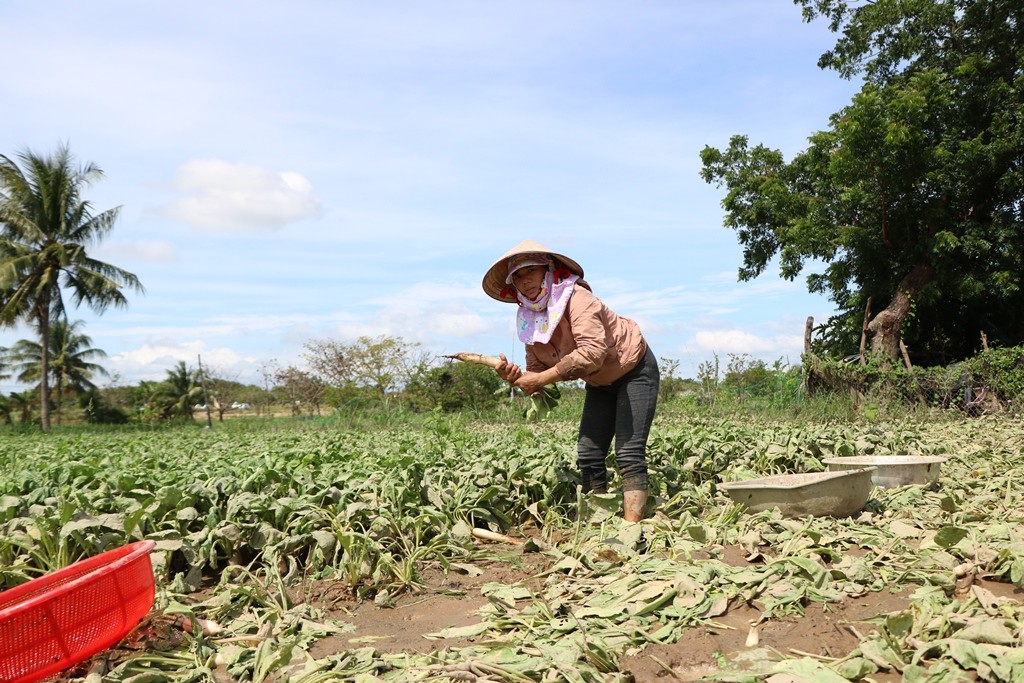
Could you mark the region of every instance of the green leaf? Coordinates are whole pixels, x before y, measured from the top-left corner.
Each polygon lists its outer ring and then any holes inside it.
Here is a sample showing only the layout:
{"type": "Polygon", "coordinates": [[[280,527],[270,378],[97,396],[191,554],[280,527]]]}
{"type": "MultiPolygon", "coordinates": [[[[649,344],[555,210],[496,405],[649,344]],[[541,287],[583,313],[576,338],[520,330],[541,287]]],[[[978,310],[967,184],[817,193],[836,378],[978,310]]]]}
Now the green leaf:
{"type": "Polygon", "coordinates": [[[934,540],[937,545],[944,548],[949,548],[954,546],[967,536],[968,530],[961,527],[951,526],[944,526],[937,531],[934,540]]]}
{"type": "Polygon", "coordinates": [[[885,626],[888,632],[898,638],[902,638],[910,634],[914,624],[914,616],[910,611],[905,610],[898,612],[891,613],[885,617],[885,626]]]}
{"type": "Polygon", "coordinates": [[[590,524],[598,524],[618,515],[621,504],[621,497],[617,494],[606,494],[588,493],[583,496],[580,512],[580,517],[590,524]]]}

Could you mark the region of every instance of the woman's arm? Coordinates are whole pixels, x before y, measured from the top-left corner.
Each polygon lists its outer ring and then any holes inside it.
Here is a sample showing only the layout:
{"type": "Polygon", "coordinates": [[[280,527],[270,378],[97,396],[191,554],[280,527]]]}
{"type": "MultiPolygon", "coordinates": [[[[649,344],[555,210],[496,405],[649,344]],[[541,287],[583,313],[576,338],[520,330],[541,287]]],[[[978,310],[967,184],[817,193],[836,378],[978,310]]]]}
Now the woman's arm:
{"type": "Polygon", "coordinates": [[[540,372],[529,372],[523,373],[521,377],[513,383],[527,395],[531,396],[539,392],[543,387],[557,382],[563,379],[556,366],[540,372]]]}

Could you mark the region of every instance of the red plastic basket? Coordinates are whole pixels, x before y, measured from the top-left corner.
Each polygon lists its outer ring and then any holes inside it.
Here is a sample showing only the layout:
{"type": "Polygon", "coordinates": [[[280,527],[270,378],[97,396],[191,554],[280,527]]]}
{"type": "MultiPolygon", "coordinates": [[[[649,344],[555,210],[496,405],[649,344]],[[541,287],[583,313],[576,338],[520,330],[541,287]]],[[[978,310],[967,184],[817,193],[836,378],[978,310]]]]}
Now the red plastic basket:
{"type": "Polygon", "coordinates": [[[74,665],[119,642],[143,619],[153,606],[155,591],[150,552],[156,544],[152,541],[138,541],[78,562],[0,593],[0,683],[26,683],[39,680],[74,665]]]}

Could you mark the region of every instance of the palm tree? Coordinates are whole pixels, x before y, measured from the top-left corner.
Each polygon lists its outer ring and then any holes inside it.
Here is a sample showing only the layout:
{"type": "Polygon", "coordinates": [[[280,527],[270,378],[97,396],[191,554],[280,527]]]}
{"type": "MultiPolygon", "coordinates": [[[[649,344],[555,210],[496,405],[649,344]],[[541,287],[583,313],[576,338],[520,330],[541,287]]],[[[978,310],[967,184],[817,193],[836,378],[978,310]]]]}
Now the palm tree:
{"type": "Polygon", "coordinates": [[[111,305],[123,308],[128,303],[122,290],[126,286],[142,293],[143,288],[137,277],[128,271],[90,257],[85,249],[100,242],[112,229],[119,214],[120,206],[94,215],[90,203],[82,198],[82,191],[102,176],[102,171],[92,163],[77,167],[68,146],[64,144],[51,156],[43,157],[26,150],[18,155],[21,167],[7,156],[0,155],[0,323],[11,326],[21,319],[35,325],[41,345],[40,391],[41,425],[44,431],[50,428],[48,395],[50,322],[53,315],[66,315],[64,297],[65,290],[77,306],[84,302],[101,314],[111,305]]]}
{"type": "Polygon", "coordinates": [[[38,400],[37,393],[33,390],[27,390],[19,393],[11,392],[8,400],[10,414],[16,410],[20,413],[20,424],[27,424],[30,422],[33,408],[36,404],[38,400]]]}
{"type": "Polygon", "coordinates": [[[203,396],[203,390],[199,383],[198,373],[188,367],[184,361],[180,361],[173,369],[167,371],[167,378],[162,382],[157,391],[157,399],[164,417],[179,417],[192,420],[193,406],[203,396]]]}
{"type": "MultiPolygon", "coordinates": [[[[107,357],[102,349],[92,348],[91,337],[77,332],[83,322],[79,320],[71,323],[64,319],[58,319],[51,324],[49,332],[49,375],[56,393],[56,405],[57,424],[61,424],[62,404],[65,393],[83,393],[97,389],[90,379],[96,375],[107,376],[107,372],[102,366],[92,363],[90,359],[107,357]]],[[[27,383],[39,381],[42,376],[42,345],[30,340],[19,340],[11,349],[8,355],[9,362],[22,370],[17,378],[20,382],[27,383]]]]}
{"type": "Polygon", "coordinates": [[[6,347],[0,347],[0,381],[4,381],[10,379],[12,375],[12,372],[10,356],[10,350],[6,347]]]}

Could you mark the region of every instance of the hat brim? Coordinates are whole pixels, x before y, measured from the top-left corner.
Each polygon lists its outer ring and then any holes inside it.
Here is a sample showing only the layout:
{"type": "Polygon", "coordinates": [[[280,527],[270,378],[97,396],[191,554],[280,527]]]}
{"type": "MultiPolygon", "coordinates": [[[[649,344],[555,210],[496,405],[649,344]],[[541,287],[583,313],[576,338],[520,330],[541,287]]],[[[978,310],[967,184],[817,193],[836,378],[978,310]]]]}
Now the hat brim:
{"type": "Polygon", "coordinates": [[[508,267],[507,262],[509,258],[517,254],[530,253],[538,253],[550,255],[575,274],[582,278],[584,274],[583,268],[574,260],[564,255],[554,252],[540,244],[531,240],[524,240],[497,259],[485,274],[481,284],[486,294],[495,300],[507,303],[518,303],[515,295],[503,297],[501,293],[509,287],[505,281],[508,275],[507,271],[508,267]]]}

